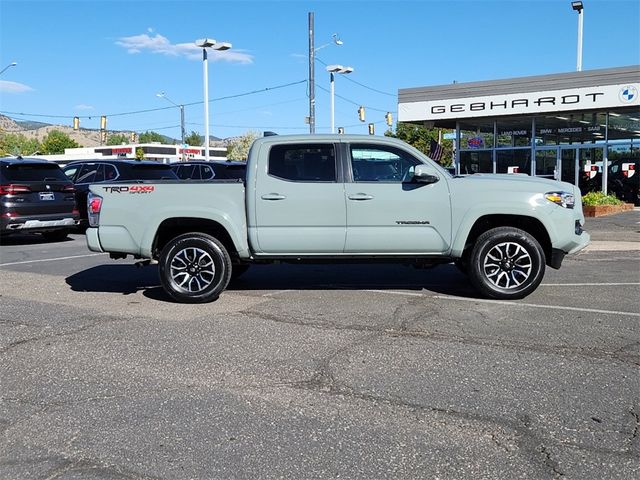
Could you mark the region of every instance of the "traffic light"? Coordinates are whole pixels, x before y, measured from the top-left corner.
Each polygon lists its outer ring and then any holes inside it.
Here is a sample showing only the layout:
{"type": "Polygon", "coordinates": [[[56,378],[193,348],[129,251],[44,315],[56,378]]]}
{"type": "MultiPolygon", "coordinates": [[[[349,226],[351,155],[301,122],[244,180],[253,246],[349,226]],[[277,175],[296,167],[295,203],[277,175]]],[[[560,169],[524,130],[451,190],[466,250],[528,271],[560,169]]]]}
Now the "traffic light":
{"type": "Polygon", "coordinates": [[[344,134],[344,131],[345,133],[344,127],[338,127],[338,134],[344,134]]]}
{"type": "Polygon", "coordinates": [[[391,112],[387,112],[385,116],[386,123],[388,126],[392,126],[393,120],[391,112]]]}
{"type": "Polygon", "coordinates": [[[369,123],[368,125],[368,129],[369,135],[375,135],[375,127],[374,123],[369,123]]]}
{"type": "Polygon", "coordinates": [[[362,122],[366,121],[365,120],[365,108],[364,106],[360,106],[358,110],[358,113],[359,119],[362,122]]]}
{"type": "Polygon", "coordinates": [[[137,137],[138,137],[136,132],[131,132],[130,137],[131,144],[132,143],[136,143],[137,141],[137,137]]]}
{"type": "Polygon", "coordinates": [[[100,137],[101,143],[105,143],[107,139],[107,131],[105,130],[101,130],[100,133],[100,137]]]}
{"type": "Polygon", "coordinates": [[[102,117],[101,115],[100,125],[100,129],[102,130],[106,130],[107,128],[107,117],[103,115],[102,117]]]}
{"type": "Polygon", "coordinates": [[[80,121],[79,117],[75,116],[73,119],[73,129],[75,130],[79,130],[80,122],[80,121]]]}

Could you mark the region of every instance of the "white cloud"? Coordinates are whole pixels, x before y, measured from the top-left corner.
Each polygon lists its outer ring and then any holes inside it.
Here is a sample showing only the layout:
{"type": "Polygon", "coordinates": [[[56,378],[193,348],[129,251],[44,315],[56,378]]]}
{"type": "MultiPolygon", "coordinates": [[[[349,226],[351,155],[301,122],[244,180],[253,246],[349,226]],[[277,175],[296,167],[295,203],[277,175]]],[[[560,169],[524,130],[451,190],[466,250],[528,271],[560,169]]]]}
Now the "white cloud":
{"type": "MultiPolygon", "coordinates": [[[[159,34],[151,35],[143,34],[126,37],[122,37],[116,41],[116,44],[126,49],[128,53],[137,54],[144,52],[148,52],[170,56],[182,56],[192,60],[199,60],[202,56],[201,48],[197,47],[193,42],[173,44],[165,37],[159,34]]],[[[213,61],[226,61],[236,63],[249,64],[253,63],[253,57],[243,51],[232,49],[224,52],[209,50],[209,59],[213,61]]]]}
{"type": "Polygon", "coordinates": [[[94,110],[94,107],[90,105],[82,104],[81,104],[74,106],[75,110],[94,110]]]}
{"type": "Polygon", "coordinates": [[[8,93],[25,93],[23,92],[33,91],[33,88],[23,84],[15,82],[9,81],[0,81],[0,91],[8,93]]]}

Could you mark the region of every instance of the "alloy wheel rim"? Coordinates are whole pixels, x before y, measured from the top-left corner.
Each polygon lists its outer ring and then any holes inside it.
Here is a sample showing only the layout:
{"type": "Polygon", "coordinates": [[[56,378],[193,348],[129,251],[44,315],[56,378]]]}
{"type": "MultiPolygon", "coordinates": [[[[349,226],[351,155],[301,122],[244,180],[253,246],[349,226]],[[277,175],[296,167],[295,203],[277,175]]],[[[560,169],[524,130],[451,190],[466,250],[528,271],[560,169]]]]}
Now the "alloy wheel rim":
{"type": "Polygon", "coordinates": [[[533,262],[529,252],[518,243],[510,242],[503,242],[492,247],[484,258],[483,267],[484,274],[489,281],[495,286],[502,289],[510,290],[519,288],[529,280],[533,267],[533,262]]]}
{"type": "Polygon", "coordinates": [[[216,269],[211,255],[201,248],[190,247],[181,250],[171,259],[170,270],[171,281],[177,289],[190,293],[199,293],[207,289],[214,281],[216,269]]]}

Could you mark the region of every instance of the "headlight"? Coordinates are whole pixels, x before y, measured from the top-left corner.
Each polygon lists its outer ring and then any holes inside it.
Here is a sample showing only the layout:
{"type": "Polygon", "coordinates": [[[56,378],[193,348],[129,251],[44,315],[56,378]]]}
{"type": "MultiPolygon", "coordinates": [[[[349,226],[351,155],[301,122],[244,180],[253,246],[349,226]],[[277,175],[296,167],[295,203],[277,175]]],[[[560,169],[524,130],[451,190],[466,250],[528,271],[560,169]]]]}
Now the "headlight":
{"type": "Polygon", "coordinates": [[[550,201],[559,205],[565,208],[573,209],[575,204],[575,199],[573,193],[563,192],[549,192],[545,194],[545,198],[550,201]]]}

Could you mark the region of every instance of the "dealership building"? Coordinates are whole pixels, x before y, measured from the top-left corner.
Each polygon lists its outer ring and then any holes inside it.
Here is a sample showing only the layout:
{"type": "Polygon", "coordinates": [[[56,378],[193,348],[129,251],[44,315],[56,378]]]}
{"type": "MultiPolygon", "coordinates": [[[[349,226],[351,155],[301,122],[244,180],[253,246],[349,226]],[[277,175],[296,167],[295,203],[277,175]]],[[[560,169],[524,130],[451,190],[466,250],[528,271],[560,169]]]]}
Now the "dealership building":
{"type": "Polygon", "coordinates": [[[558,179],[578,185],[584,190],[606,190],[611,177],[624,174],[624,178],[638,177],[637,167],[640,156],[640,65],[606,69],[478,82],[400,89],[398,99],[398,121],[454,130],[455,164],[458,173],[520,173],[558,179]]]}

